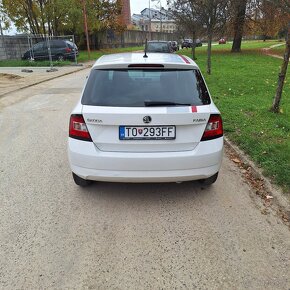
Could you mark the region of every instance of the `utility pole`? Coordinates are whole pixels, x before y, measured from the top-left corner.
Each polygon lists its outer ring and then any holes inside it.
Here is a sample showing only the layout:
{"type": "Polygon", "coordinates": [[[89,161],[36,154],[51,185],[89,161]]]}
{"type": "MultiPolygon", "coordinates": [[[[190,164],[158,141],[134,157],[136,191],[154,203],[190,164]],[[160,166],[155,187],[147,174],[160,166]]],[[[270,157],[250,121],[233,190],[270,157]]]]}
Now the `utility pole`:
{"type": "Polygon", "coordinates": [[[158,5],[159,2],[160,8],[159,14],[160,16],[160,32],[162,32],[162,15],[161,11],[162,7],[162,3],[161,0],[152,0],[154,3],[156,1],[158,5]]]}
{"type": "Polygon", "coordinates": [[[161,0],[159,0],[160,6],[160,19],[161,29],[161,33],[162,31],[162,11],[161,13],[162,8],[161,4],[161,0]]]}
{"type": "Polygon", "coordinates": [[[152,33],[151,26],[151,2],[150,4],[151,0],[149,0],[149,40],[153,40],[151,38],[151,31],[152,33]]]}
{"type": "Polygon", "coordinates": [[[89,38],[88,29],[87,20],[86,5],[85,0],[82,0],[83,8],[84,21],[84,25],[86,37],[87,48],[88,54],[88,58],[90,61],[90,49],[89,38]]]}

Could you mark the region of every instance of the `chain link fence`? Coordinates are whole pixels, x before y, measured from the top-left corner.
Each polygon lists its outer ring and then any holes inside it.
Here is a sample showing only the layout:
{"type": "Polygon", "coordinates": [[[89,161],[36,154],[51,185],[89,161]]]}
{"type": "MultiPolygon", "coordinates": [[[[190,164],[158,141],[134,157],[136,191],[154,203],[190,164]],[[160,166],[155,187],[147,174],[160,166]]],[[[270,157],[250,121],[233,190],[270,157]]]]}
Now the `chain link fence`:
{"type": "Polygon", "coordinates": [[[57,36],[39,35],[19,35],[14,36],[0,36],[0,60],[15,59],[20,59],[34,61],[48,60],[52,68],[53,66],[53,61],[60,61],[69,60],[73,62],[77,65],[78,48],[75,43],[74,35],[57,36]]]}

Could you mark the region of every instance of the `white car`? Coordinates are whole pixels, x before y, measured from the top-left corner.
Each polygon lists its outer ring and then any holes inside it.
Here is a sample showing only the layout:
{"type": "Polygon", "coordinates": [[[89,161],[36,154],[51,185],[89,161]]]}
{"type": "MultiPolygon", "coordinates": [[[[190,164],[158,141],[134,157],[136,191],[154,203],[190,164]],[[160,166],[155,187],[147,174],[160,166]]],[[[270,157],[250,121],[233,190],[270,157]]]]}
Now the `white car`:
{"type": "Polygon", "coordinates": [[[80,186],[87,186],[93,181],[124,182],[178,182],[194,180],[199,180],[207,185],[216,181],[221,164],[223,151],[223,131],[221,115],[211,98],[207,87],[197,64],[188,57],[174,54],[151,53],[125,53],[102,56],[93,66],[79,102],[72,112],[70,119],[68,146],[69,161],[75,183],[80,186]]]}

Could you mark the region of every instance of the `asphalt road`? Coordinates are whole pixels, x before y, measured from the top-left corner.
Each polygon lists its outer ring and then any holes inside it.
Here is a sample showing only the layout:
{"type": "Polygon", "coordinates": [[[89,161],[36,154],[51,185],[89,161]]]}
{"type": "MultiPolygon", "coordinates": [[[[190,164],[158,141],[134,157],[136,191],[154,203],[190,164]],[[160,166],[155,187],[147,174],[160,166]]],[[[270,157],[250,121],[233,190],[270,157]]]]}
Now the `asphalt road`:
{"type": "Polygon", "coordinates": [[[225,156],[219,180],[211,188],[202,188],[198,183],[190,182],[179,184],[127,184],[97,183],[88,189],[81,189],[74,184],[68,164],[66,148],[69,114],[78,98],[88,70],[85,70],[26,89],[0,99],[0,289],[7,289],[290,289],[290,231],[271,211],[268,215],[262,214],[260,205],[242,178],[238,168],[225,156]]]}

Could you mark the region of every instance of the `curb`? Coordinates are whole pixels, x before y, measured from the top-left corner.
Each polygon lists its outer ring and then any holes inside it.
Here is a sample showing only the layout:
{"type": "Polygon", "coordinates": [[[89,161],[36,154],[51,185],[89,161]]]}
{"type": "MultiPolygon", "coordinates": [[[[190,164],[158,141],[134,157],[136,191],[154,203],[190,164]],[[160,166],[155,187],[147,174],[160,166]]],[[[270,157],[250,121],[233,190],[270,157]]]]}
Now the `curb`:
{"type": "Polygon", "coordinates": [[[90,67],[91,66],[85,65],[83,67],[79,68],[76,70],[69,72],[67,72],[63,74],[57,76],[53,76],[47,79],[43,80],[27,85],[26,85],[22,87],[2,94],[0,94],[0,99],[12,93],[17,92],[30,87],[46,82],[57,78],[71,74],[77,72],[84,70],[90,67]]]}
{"type": "MultiPolygon", "coordinates": [[[[283,221],[289,225],[290,219],[290,202],[288,198],[283,195],[282,191],[271,183],[270,179],[264,176],[261,169],[259,169],[255,163],[237,146],[231,142],[228,138],[224,136],[225,144],[229,149],[231,151],[237,156],[238,156],[241,162],[242,167],[250,167],[251,175],[257,180],[261,181],[263,184],[262,194],[256,192],[260,197],[265,202],[266,206],[270,206],[276,211],[279,216],[283,218],[283,221]],[[274,198],[267,201],[266,195],[272,196],[274,198]]],[[[250,184],[251,188],[254,187],[250,184]]]]}

